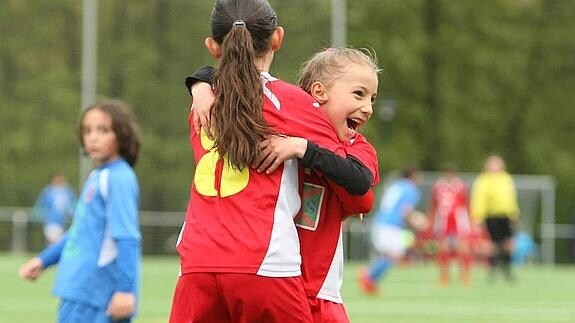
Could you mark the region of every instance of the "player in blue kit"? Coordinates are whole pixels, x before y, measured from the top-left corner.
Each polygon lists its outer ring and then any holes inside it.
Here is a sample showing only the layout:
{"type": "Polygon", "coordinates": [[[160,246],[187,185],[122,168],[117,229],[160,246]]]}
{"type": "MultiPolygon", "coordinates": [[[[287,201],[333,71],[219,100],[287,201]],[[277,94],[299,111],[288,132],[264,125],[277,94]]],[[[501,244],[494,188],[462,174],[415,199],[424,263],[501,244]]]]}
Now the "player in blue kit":
{"type": "Polygon", "coordinates": [[[88,107],[81,116],[78,127],[78,133],[83,150],[91,159],[95,166],[84,184],[71,227],[61,240],[45,249],[36,257],[25,263],[20,269],[19,274],[23,279],[34,280],[40,276],[45,269],[55,264],[59,264],[53,293],[60,298],[57,322],[79,323],[130,322],[135,313],[139,286],[141,251],[141,237],[138,218],[139,196],[139,187],[137,178],[133,168],[137,160],[140,148],[140,142],[138,130],[129,107],[125,103],[115,100],[105,100],[88,107]]]}
{"type": "Polygon", "coordinates": [[[423,227],[419,228],[416,223],[420,213],[416,208],[420,200],[421,194],[417,186],[421,179],[419,170],[415,167],[407,167],[403,172],[402,177],[394,182],[385,191],[381,199],[379,208],[375,214],[372,224],[372,233],[371,237],[375,258],[368,269],[361,270],[359,274],[359,284],[363,291],[369,294],[374,294],[378,292],[377,282],[384,277],[397,261],[403,257],[409,245],[406,241],[406,228],[410,227],[416,230],[423,230],[423,227]]]}
{"type": "Polygon", "coordinates": [[[50,183],[43,188],[34,207],[34,213],[38,218],[42,220],[44,224],[43,229],[45,239],[47,244],[52,244],[59,240],[65,232],[65,226],[68,222],[72,214],[75,207],[77,198],[76,194],[72,188],[67,182],[66,177],[61,173],[54,173],[50,183]]]}

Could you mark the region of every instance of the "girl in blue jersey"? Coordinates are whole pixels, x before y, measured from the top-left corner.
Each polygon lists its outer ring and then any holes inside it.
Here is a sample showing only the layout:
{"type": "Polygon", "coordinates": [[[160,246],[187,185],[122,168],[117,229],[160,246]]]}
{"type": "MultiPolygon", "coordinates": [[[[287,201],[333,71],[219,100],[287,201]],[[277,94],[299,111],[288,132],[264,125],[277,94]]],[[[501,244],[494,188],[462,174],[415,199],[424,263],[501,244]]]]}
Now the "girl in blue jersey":
{"type": "Polygon", "coordinates": [[[34,213],[41,217],[44,223],[43,229],[45,240],[48,245],[57,242],[65,232],[65,228],[72,214],[75,207],[77,198],[74,189],[69,185],[65,176],[58,172],[53,174],[50,183],[43,188],[34,207],[34,213]]]}
{"type": "Polygon", "coordinates": [[[418,185],[421,179],[420,171],[415,167],[407,167],[403,172],[402,177],[391,184],[391,186],[385,190],[380,202],[380,206],[373,219],[371,237],[375,258],[368,269],[361,269],[359,276],[359,284],[363,291],[369,294],[373,294],[377,293],[378,288],[377,283],[386,276],[395,263],[403,257],[409,245],[406,240],[405,230],[410,227],[415,229],[417,227],[414,223],[418,212],[416,209],[419,203],[421,195],[418,185]]]}
{"type": "Polygon", "coordinates": [[[139,187],[136,175],[133,168],[137,160],[140,148],[139,131],[129,108],[125,103],[115,100],[104,100],[93,105],[84,110],[78,123],[78,134],[83,150],[91,159],[95,166],[84,184],[71,227],[61,240],[45,249],[36,257],[28,261],[20,269],[19,274],[22,279],[34,280],[40,276],[45,269],[55,264],[59,264],[53,293],[60,298],[57,322],[83,323],[118,322],[130,322],[135,313],[138,295],[141,252],[140,246],[141,236],[138,220],[139,187]]]}

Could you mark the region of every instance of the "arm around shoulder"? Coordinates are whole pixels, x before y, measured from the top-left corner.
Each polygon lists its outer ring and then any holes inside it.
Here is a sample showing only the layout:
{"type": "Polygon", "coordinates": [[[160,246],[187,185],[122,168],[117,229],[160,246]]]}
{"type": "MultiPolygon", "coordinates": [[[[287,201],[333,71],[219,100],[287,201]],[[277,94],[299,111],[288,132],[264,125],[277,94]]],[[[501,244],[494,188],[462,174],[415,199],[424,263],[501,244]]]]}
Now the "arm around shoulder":
{"type": "Polygon", "coordinates": [[[371,187],[374,180],[374,176],[368,168],[356,158],[352,156],[342,157],[326,149],[322,148],[308,140],[308,146],[302,161],[302,166],[310,168],[324,174],[329,179],[343,188],[352,195],[361,195],[366,194],[371,187]]]}

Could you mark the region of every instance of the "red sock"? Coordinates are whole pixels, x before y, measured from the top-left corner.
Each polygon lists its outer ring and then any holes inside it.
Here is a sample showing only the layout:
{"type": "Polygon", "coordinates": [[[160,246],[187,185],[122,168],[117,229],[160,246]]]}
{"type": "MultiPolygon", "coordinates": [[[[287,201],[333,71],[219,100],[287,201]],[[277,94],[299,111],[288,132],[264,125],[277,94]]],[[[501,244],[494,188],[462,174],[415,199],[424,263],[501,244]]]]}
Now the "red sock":
{"type": "Polygon", "coordinates": [[[470,274],[471,267],[473,259],[471,254],[467,253],[460,253],[458,256],[458,260],[460,267],[461,275],[460,273],[461,279],[462,283],[469,283],[470,279],[471,279],[470,274]]]}
{"type": "Polygon", "coordinates": [[[451,253],[448,251],[439,251],[437,255],[437,262],[439,267],[440,279],[440,284],[447,284],[449,281],[449,266],[451,258],[451,253]]]}

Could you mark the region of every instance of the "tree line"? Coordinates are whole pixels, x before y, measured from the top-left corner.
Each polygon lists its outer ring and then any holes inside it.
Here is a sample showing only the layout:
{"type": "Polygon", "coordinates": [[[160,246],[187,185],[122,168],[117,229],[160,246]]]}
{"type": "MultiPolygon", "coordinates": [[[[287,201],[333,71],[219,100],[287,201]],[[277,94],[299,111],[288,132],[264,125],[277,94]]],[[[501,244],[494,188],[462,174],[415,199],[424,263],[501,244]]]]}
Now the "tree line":
{"type": "MultiPolygon", "coordinates": [[[[505,158],[512,174],[552,174],[557,180],[557,220],[563,223],[571,221],[575,204],[575,141],[570,139],[575,133],[575,90],[575,2],[566,0],[500,0],[478,1],[439,0],[363,0],[347,2],[348,42],[350,46],[371,48],[377,55],[381,69],[379,93],[372,118],[364,132],[378,150],[382,174],[412,162],[427,170],[438,170],[447,162],[454,163],[463,171],[480,171],[485,156],[496,151],[505,158]]],[[[141,125],[144,144],[140,163],[137,167],[142,189],[142,208],[148,210],[184,211],[194,168],[188,143],[187,124],[189,97],[183,85],[184,76],[204,64],[216,65],[203,47],[203,38],[209,34],[209,17],[213,0],[188,1],[180,0],[121,1],[101,0],[98,4],[98,95],[123,99],[131,104],[141,125]]],[[[78,178],[79,147],[74,128],[80,109],[82,2],[67,0],[3,0],[0,4],[0,205],[31,205],[52,171],[61,170],[73,180],[78,178]]],[[[286,31],[285,41],[272,66],[272,74],[294,83],[302,63],[315,52],[330,46],[330,0],[271,0],[286,31]]]]}

